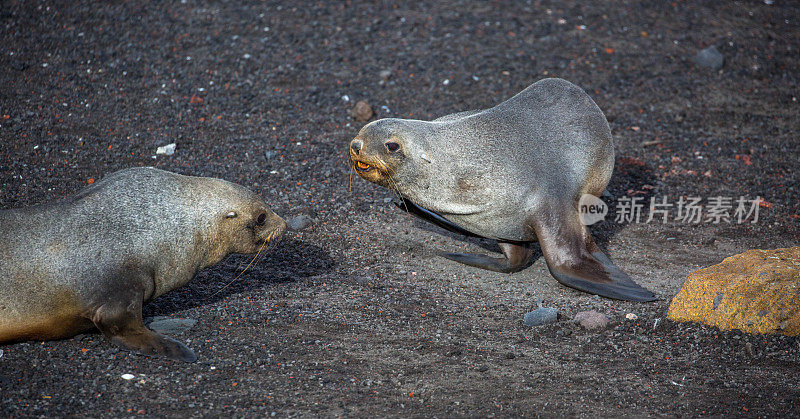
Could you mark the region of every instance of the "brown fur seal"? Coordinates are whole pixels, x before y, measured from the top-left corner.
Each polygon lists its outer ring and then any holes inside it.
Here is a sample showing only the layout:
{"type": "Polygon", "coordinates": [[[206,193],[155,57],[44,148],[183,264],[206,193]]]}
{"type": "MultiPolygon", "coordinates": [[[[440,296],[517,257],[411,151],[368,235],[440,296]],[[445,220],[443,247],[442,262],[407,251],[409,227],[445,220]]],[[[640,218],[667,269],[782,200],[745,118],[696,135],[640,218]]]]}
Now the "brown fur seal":
{"type": "Polygon", "coordinates": [[[63,201],[20,209],[0,210],[0,343],[25,340],[44,340],[66,338],[96,327],[118,345],[146,354],[193,362],[197,356],[183,344],[148,330],[142,322],[142,304],[185,284],[199,271],[218,262],[229,253],[253,253],[285,231],[286,225],[257,195],[241,186],[219,179],[185,176],[152,168],[130,168],[113,173],[63,201]]]}
{"type": "Polygon", "coordinates": [[[601,196],[613,172],[614,154],[611,132],[604,114],[583,90],[563,79],[543,79],[513,97],[489,109],[456,113],[432,121],[383,119],[367,124],[351,142],[349,152],[352,166],[362,178],[396,191],[403,198],[398,206],[422,218],[458,233],[496,239],[506,257],[502,258],[448,252],[442,256],[468,265],[501,272],[516,272],[528,266],[532,257],[531,242],[538,240],[551,273],[563,285],[610,298],[637,301],[655,301],[655,295],[635,283],[598,249],[586,227],[579,221],[578,202],[583,194],[601,196]]]}

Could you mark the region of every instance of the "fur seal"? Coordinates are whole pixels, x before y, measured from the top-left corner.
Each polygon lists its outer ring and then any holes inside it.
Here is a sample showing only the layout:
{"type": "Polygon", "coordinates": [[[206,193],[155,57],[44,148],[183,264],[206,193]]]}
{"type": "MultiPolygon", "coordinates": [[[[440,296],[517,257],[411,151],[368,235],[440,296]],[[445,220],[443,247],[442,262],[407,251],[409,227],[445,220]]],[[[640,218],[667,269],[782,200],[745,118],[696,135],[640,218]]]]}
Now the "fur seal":
{"type": "Polygon", "coordinates": [[[185,176],[153,168],[129,168],[111,174],[62,201],[0,212],[0,343],[28,340],[45,340],[65,338],[96,328],[118,345],[145,354],[192,362],[197,356],[185,345],[149,330],[143,325],[142,308],[144,303],[189,282],[197,272],[218,262],[230,253],[255,253],[268,242],[281,236],[287,225],[256,194],[241,186],[219,179],[185,176]]]}
{"type": "Polygon", "coordinates": [[[350,143],[349,154],[352,167],[360,177],[395,191],[402,199],[396,205],[412,214],[457,233],[497,240],[505,257],[500,258],[462,253],[444,253],[446,258],[472,266],[500,272],[516,272],[530,265],[533,254],[530,244],[538,240],[552,276],[566,286],[610,298],[633,301],[654,301],[655,295],[634,282],[597,248],[587,228],[579,221],[578,202],[583,194],[601,196],[609,181],[614,167],[614,150],[610,128],[602,111],[582,89],[564,79],[542,79],[511,98],[489,109],[456,113],[430,121],[389,118],[367,123],[350,143]]]}

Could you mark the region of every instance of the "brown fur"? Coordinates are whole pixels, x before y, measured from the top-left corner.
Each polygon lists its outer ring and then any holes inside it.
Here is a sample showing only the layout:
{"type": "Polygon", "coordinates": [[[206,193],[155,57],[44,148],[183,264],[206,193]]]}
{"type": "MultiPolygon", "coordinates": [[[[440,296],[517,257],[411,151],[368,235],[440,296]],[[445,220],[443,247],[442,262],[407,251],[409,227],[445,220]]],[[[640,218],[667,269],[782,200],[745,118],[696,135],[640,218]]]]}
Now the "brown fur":
{"type": "Polygon", "coordinates": [[[286,223],[271,211],[259,197],[243,187],[217,179],[183,176],[151,168],[133,168],[114,173],[61,202],[22,209],[0,211],[0,304],[0,343],[64,338],[89,330],[94,326],[118,344],[143,353],[190,361],[197,359],[190,349],[175,341],[147,330],[142,323],[141,308],[144,303],[185,284],[200,270],[217,263],[230,253],[254,253],[286,230],[286,223]]]}

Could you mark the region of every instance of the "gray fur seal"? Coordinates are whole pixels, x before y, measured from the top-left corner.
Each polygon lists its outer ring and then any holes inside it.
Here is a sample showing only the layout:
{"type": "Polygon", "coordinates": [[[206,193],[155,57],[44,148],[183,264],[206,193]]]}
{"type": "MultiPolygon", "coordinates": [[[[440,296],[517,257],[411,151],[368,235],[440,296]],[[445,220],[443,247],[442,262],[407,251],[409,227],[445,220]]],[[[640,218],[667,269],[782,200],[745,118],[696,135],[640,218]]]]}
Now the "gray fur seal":
{"type": "Polygon", "coordinates": [[[429,121],[389,118],[367,123],[350,143],[349,154],[352,167],[360,177],[393,190],[402,198],[398,206],[414,215],[458,233],[497,240],[505,258],[446,252],[442,256],[468,265],[500,272],[516,272],[530,265],[533,253],[529,245],[538,239],[551,274],[563,285],[609,298],[633,301],[654,301],[655,295],[634,282],[597,248],[587,228],[579,221],[578,202],[584,193],[600,197],[610,180],[614,163],[614,151],[611,132],[604,114],[582,89],[563,79],[544,79],[535,83],[511,98],[489,109],[457,113],[429,121]]]}
{"type": "Polygon", "coordinates": [[[142,319],[143,303],[188,283],[199,270],[215,264],[230,253],[254,253],[282,235],[287,225],[256,194],[241,186],[218,179],[186,176],[152,168],[130,168],[113,173],[62,201],[0,212],[0,343],[28,340],[45,340],[65,338],[96,328],[120,346],[146,354],[193,362],[197,356],[185,345],[146,329],[142,319]]]}

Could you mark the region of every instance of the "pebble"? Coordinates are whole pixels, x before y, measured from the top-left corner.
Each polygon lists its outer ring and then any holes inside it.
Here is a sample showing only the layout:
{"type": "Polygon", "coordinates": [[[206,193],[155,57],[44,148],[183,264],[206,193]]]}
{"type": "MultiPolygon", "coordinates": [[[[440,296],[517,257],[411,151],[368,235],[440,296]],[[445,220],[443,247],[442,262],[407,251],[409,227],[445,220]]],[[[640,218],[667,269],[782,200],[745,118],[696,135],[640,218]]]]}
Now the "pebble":
{"type": "Polygon", "coordinates": [[[624,317],[629,320],[637,320],[638,318],[639,317],[635,314],[633,313],[629,313],[624,317]]]}
{"type": "Polygon", "coordinates": [[[588,330],[592,329],[596,329],[603,328],[607,327],[609,323],[609,319],[605,314],[592,310],[588,311],[583,311],[576,314],[573,319],[573,322],[579,325],[588,330]]]}
{"type": "Polygon", "coordinates": [[[164,146],[161,146],[157,148],[156,154],[159,155],[173,155],[175,151],[176,147],[176,143],[171,143],[164,146]]]}
{"type": "Polygon", "coordinates": [[[308,227],[312,224],[312,220],[309,216],[304,214],[300,214],[288,220],[287,224],[290,229],[296,231],[304,229],[308,227]]]}
{"type": "Polygon", "coordinates": [[[555,308],[551,308],[543,307],[535,310],[524,315],[524,324],[528,326],[537,326],[554,323],[557,321],[558,315],[558,310],[555,308]]]}
{"type": "Polygon", "coordinates": [[[365,122],[369,120],[374,114],[373,110],[370,105],[366,102],[362,100],[357,102],[355,106],[350,110],[349,114],[357,121],[361,122],[365,122]]]}
{"type": "Polygon", "coordinates": [[[392,73],[390,70],[383,70],[379,72],[379,76],[382,80],[386,81],[387,80],[391,77],[392,73]]]}
{"type": "Polygon", "coordinates": [[[147,324],[148,328],[153,331],[161,334],[170,335],[178,334],[190,329],[196,324],[197,320],[188,318],[183,319],[177,318],[173,318],[162,316],[153,317],[151,322],[147,324]]]}
{"type": "Polygon", "coordinates": [[[120,377],[126,380],[131,380],[135,378],[136,377],[132,374],[124,374],[120,377]]]}
{"type": "Polygon", "coordinates": [[[720,53],[716,47],[712,45],[698,52],[695,57],[695,61],[698,65],[709,68],[715,71],[721,69],[724,63],[724,56],[720,53]]]}

